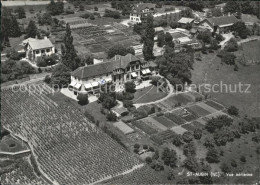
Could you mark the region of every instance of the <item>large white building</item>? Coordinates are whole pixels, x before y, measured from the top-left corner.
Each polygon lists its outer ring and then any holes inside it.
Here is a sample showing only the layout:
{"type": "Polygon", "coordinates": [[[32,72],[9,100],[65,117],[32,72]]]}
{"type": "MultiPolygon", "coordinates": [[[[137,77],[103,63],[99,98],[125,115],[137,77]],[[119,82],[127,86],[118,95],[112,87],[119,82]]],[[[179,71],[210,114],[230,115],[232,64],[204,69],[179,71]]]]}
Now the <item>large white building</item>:
{"type": "Polygon", "coordinates": [[[23,41],[22,44],[25,47],[26,57],[27,58],[30,60],[36,60],[38,56],[39,57],[46,56],[50,56],[50,55],[55,53],[55,48],[53,44],[51,42],[46,36],[44,39],[38,39],[30,38],[23,41]]]}
{"type": "Polygon", "coordinates": [[[126,56],[116,55],[111,61],[103,62],[91,65],[81,67],[77,69],[71,73],[71,82],[69,86],[73,88],[74,92],[76,93],[80,91],[86,92],[90,94],[97,94],[102,90],[106,91],[110,91],[112,86],[114,90],[118,91],[123,90],[125,82],[129,81],[133,81],[141,79],[144,80],[148,79],[152,74],[153,69],[154,65],[139,58],[131,54],[127,54],[126,56]]]}

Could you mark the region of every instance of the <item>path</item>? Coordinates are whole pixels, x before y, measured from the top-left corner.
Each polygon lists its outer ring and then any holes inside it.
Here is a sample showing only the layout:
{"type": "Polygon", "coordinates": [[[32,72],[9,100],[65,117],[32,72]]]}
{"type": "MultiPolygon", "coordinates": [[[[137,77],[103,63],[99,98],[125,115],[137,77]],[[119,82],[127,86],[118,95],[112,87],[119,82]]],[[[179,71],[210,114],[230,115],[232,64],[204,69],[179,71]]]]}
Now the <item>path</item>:
{"type": "Polygon", "coordinates": [[[136,102],[143,97],[149,93],[154,87],[155,86],[151,86],[151,88],[144,94],[134,101],[136,102]]]}
{"type": "Polygon", "coordinates": [[[222,35],[224,38],[224,40],[220,42],[220,43],[222,50],[225,46],[227,42],[228,41],[233,37],[235,36],[231,33],[227,33],[229,34],[222,34],[222,35]]]}
{"type": "Polygon", "coordinates": [[[141,106],[146,105],[158,103],[167,99],[171,96],[172,96],[172,95],[174,92],[174,88],[166,78],[167,85],[168,83],[169,91],[168,95],[161,99],[156,101],[146,103],[142,103],[132,104],[137,108],[141,106]]]}
{"type": "Polygon", "coordinates": [[[260,36],[252,36],[254,37],[250,37],[246,39],[241,40],[237,42],[239,46],[242,42],[243,43],[255,40],[260,40],[260,36]]]}

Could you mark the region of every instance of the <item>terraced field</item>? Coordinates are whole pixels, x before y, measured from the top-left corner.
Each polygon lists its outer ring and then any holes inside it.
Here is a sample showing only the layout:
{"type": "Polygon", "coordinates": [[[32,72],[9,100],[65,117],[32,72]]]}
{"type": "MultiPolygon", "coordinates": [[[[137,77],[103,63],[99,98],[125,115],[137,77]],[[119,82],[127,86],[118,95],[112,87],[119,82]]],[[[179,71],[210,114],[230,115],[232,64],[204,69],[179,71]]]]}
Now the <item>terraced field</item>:
{"type": "Polygon", "coordinates": [[[15,91],[10,89],[2,90],[1,95],[2,111],[1,122],[3,126],[13,134],[28,142],[42,174],[52,182],[62,184],[88,184],[105,180],[123,173],[127,173],[142,166],[141,162],[111,138],[84,117],[79,110],[75,109],[72,104],[66,102],[58,104],[47,96],[52,91],[47,85],[38,85],[37,87],[32,86],[29,92],[28,89],[21,91],[18,87],[15,91]]]}

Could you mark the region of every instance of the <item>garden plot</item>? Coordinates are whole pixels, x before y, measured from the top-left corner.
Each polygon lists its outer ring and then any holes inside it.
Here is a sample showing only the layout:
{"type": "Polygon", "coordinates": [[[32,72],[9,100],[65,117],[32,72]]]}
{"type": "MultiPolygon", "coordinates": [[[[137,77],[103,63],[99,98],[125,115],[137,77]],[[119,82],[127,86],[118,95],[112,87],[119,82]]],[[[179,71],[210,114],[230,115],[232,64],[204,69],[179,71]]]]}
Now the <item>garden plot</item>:
{"type": "Polygon", "coordinates": [[[192,132],[197,128],[191,123],[187,124],[185,124],[181,126],[183,128],[191,132],[192,132]]]}
{"type": "Polygon", "coordinates": [[[210,114],[210,112],[205,109],[204,109],[201,107],[197,105],[193,105],[185,108],[187,109],[187,110],[193,114],[198,117],[203,117],[210,114]]]}
{"type": "Polygon", "coordinates": [[[150,126],[155,129],[159,132],[162,131],[167,130],[167,127],[166,127],[151,117],[148,117],[141,120],[150,126]]]}
{"type": "Polygon", "coordinates": [[[121,131],[126,135],[134,132],[134,130],[130,127],[124,123],[122,122],[117,122],[112,125],[117,128],[121,131]]]}
{"type": "Polygon", "coordinates": [[[163,144],[164,141],[171,140],[176,134],[171,130],[167,130],[153,135],[149,138],[152,140],[156,143],[160,145],[163,144]]]}
{"type": "Polygon", "coordinates": [[[151,125],[153,124],[149,124],[141,120],[137,120],[139,121],[133,121],[132,124],[143,131],[144,132],[149,135],[155,134],[159,132],[157,131],[161,129],[156,128],[158,129],[152,127],[151,125]]]}
{"type": "Polygon", "coordinates": [[[196,128],[200,128],[200,129],[204,128],[204,125],[197,121],[193,121],[191,124],[196,128]]]}
{"type": "Polygon", "coordinates": [[[154,119],[166,127],[169,128],[176,126],[178,126],[178,125],[169,119],[164,116],[156,116],[152,118],[154,119]]]}
{"type": "Polygon", "coordinates": [[[226,115],[229,116],[225,113],[220,111],[218,112],[217,112],[208,116],[204,117],[206,118],[206,120],[213,118],[215,118],[222,115],[226,115]]]}
{"type": "Polygon", "coordinates": [[[217,111],[219,111],[214,108],[210,106],[203,102],[196,104],[198,106],[205,110],[208,110],[206,111],[210,112],[210,114],[217,112],[217,111]]]}
{"type": "Polygon", "coordinates": [[[208,100],[204,103],[216,109],[217,110],[223,110],[225,107],[220,104],[216,102],[211,100],[208,100]]]}
{"type": "Polygon", "coordinates": [[[188,131],[180,126],[177,127],[175,127],[171,128],[171,130],[178,134],[182,134],[181,135],[185,132],[188,131]]]}

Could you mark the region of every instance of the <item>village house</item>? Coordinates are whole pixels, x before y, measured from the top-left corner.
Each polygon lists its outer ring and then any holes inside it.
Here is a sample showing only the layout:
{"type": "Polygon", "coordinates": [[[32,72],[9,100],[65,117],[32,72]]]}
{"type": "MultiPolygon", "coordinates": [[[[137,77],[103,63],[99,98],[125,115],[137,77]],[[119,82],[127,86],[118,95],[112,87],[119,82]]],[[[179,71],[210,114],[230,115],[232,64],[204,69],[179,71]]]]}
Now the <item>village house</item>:
{"type": "Polygon", "coordinates": [[[39,39],[29,38],[25,40],[20,44],[23,45],[25,49],[26,57],[27,58],[30,60],[36,60],[37,57],[48,56],[55,53],[55,48],[51,41],[46,37],[43,39],[39,39]]]}
{"type": "Polygon", "coordinates": [[[179,27],[184,28],[188,25],[186,24],[191,24],[191,26],[194,22],[194,19],[185,17],[183,17],[178,21],[179,27]]]}
{"type": "Polygon", "coordinates": [[[141,23],[149,14],[153,15],[155,10],[156,5],[151,3],[138,3],[140,4],[135,4],[132,8],[132,12],[130,14],[130,21],[131,21],[135,23],[141,23]]]}
{"type": "Polygon", "coordinates": [[[154,66],[150,66],[150,63],[143,60],[131,54],[127,54],[126,56],[116,55],[112,60],[82,67],[77,69],[71,73],[71,82],[69,86],[73,88],[75,95],[79,91],[83,91],[92,94],[98,94],[101,90],[106,91],[111,91],[112,86],[112,90],[121,91],[124,89],[124,83],[128,81],[137,81],[141,79],[146,81],[152,74],[152,69],[154,69],[154,66]]]}
{"type": "Polygon", "coordinates": [[[241,17],[241,21],[243,21],[247,27],[248,25],[249,27],[254,25],[256,22],[256,24],[260,24],[260,20],[256,17],[258,16],[246,14],[242,14],[241,17]]]}
{"type": "Polygon", "coordinates": [[[230,31],[231,26],[235,23],[239,21],[238,20],[234,15],[227,15],[229,16],[214,17],[205,19],[199,23],[198,27],[205,29],[207,29],[211,31],[212,32],[221,33],[230,31]]]}

